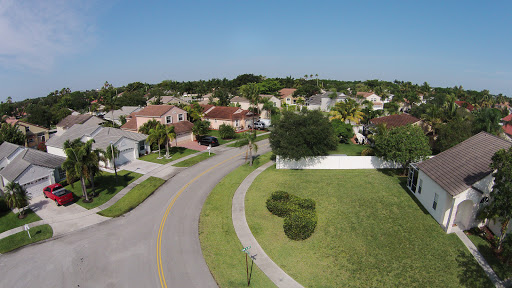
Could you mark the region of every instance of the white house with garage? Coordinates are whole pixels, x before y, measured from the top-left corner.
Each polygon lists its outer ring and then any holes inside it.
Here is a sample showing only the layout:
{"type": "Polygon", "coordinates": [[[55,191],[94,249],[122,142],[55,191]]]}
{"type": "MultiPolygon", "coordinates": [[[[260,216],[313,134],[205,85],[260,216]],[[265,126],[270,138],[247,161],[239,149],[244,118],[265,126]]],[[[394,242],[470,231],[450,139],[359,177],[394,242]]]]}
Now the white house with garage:
{"type": "Polygon", "coordinates": [[[54,155],[34,149],[28,148],[7,142],[0,144],[0,189],[3,191],[6,185],[12,182],[19,183],[33,198],[42,195],[43,188],[51,184],[59,182],[65,178],[65,173],[61,168],[62,163],[65,161],[65,157],[54,155]]]}
{"type": "Polygon", "coordinates": [[[512,143],[485,132],[480,133],[429,159],[410,166],[407,181],[407,187],[425,208],[447,233],[452,233],[455,227],[465,230],[482,225],[487,225],[495,234],[500,232],[500,223],[490,220],[482,222],[475,218],[480,208],[489,202],[494,180],[490,166],[492,156],[500,149],[507,149],[512,146],[512,143]]]}
{"type": "MultiPolygon", "coordinates": [[[[69,140],[72,141],[78,138],[84,143],[93,138],[94,142],[92,148],[105,150],[111,143],[120,151],[119,155],[116,159],[116,165],[121,165],[139,158],[139,156],[144,155],[150,152],[150,146],[146,141],[147,135],[142,134],[109,127],[105,127],[94,125],[75,124],[61,135],[52,138],[46,142],[47,151],[52,154],[65,157],[66,156],[63,148],[65,141],[69,140]]],[[[100,162],[100,165],[105,165],[105,163],[100,162]]]]}

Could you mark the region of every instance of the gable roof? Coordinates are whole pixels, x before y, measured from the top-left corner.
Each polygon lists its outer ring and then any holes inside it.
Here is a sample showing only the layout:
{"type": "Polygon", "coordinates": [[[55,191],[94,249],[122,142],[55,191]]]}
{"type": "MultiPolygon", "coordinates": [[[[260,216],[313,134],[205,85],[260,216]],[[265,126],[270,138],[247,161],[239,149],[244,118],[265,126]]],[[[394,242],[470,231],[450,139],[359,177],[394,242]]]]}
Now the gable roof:
{"type": "MultiPolygon", "coordinates": [[[[316,94],[310,97],[308,101],[308,104],[311,105],[321,105],[322,99],[325,98],[330,98],[330,95],[335,92],[329,91],[327,91],[327,92],[319,94],[316,94]]],[[[342,100],[347,98],[347,97],[344,93],[340,92],[337,92],[336,100],[342,100]]]]}
{"type": "Polygon", "coordinates": [[[126,120],[128,121],[120,127],[120,128],[124,130],[128,130],[137,131],[137,122],[135,117],[131,118],[126,120]]]}
{"type": "Polygon", "coordinates": [[[460,107],[461,107],[465,108],[471,112],[472,111],[475,109],[473,105],[465,101],[454,101],[455,105],[456,104],[460,107]]]}
{"type": "Polygon", "coordinates": [[[366,98],[373,95],[374,95],[379,97],[381,97],[376,94],[372,92],[357,92],[356,96],[357,94],[357,96],[361,96],[365,98],[366,98]]]}
{"type": "Polygon", "coordinates": [[[181,121],[179,122],[168,125],[170,125],[175,127],[175,133],[178,134],[184,133],[191,132],[194,125],[192,122],[188,121],[181,121]]]}
{"type": "Polygon", "coordinates": [[[136,112],[142,109],[141,107],[137,106],[124,106],[117,110],[113,110],[109,112],[104,115],[104,119],[115,120],[119,120],[119,117],[123,115],[125,116],[129,115],[134,112],[136,112]]]}
{"type": "Polygon", "coordinates": [[[204,118],[220,119],[231,120],[241,119],[245,118],[246,115],[252,115],[251,111],[240,109],[242,108],[236,107],[216,106],[212,106],[207,110],[205,106],[204,118]]]}
{"type": "MultiPolygon", "coordinates": [[[[502,128],[503,128],[505,134],[506,133],[508,135],[512,135],[512,124],[504,124],[502,128]]],[[[512,120],[512,114],[509,114],[509,115],[503,118],[502,119],[503,122],[507,122],[512,120]]]]}
{"type": "Polygon", "coordinates": [[[152,117],[160,117],[175,107],[174,105],[149,105],[134,114],[135,116],[152,117]]]}
{"type": "MultiPolygon", "coordinates": [[[[60,127],[67,129],[71,127],[76,124],[82,124],[84,123],[92,117],[95,117],[95,116],[87,114],[81,114],[77,115],[69,115],[63,119],[55,126],[60,127]]],[[[101,119],[97,117],[96,118],[100,119],[101,121],[101,119]]]]}
{"type": "Polygon", "coordinates": [[[279,89],[279,94],[281,98],[285,98],[289,96],[293,96],[291,95],[298,89],[292,88],[284,88],[280,90],[279,89]]]}
{"type": "Polygon", "coordinates": [[[398,114],[381,117],[370,119],[370,123],[377,125],[378,124],[386,124],[387,129],[388,128],[394,128],[411,124],[418,122],[420,119],[405,113],[401,114],[398,114]]]}
{"type": "Polygon", "coordinates": [[[475,183],[488,175],[492,172],[490,166],[492,157],[499,149],[507,149],[512,146],[512,143],[485,132],[481,132],[477,134],[453,147],[433,157],[418,164],[418,168],[438,184],[451,195],[455,196],[463,192],[469,188],[475,183]]]}
{"type": "Polygon", "coordinates": [[[0,146],[0,160],[9,156],[15,152],[19,147],[23,147],[21,146],[4,141],[0,146]]]}
{"type": "Polygon", "coordinates": [[[249,100],[247,98],[239,96],[235,96],[229,101],[232,103],[236,102],[249,103],[249,100]]]}
{"type": "Polygon", "coordinates": [[[63,157],[37,150],[28,148],[25,148],[25,150],[19,154],[8,164],[0,171],[0,175],[7,179],[10,182],[14,181],[21,174],[31,165],[35,165],[48,168],[53,169],[60,167],[65,160],[65,157],[63,157]]]}

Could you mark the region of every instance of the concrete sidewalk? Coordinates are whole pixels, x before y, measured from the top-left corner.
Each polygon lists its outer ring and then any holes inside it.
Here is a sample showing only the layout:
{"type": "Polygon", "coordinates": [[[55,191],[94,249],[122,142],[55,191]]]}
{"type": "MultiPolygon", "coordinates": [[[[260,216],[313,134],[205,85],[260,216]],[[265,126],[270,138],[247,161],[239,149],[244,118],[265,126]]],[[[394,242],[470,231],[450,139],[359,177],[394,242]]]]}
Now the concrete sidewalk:
{"type": "Polygon", "coordinates": [[[286,273],[276,264],[267,255],[254,237],[247,223],[245,213],[245,196],[248,189],[257,176],[266,169],[274,164],[272,160],[257,169],[247,176],[236,191],[233,197],[232,204],[232,218],[235,231],[243,247],[251,246],[250,251],[251,257],[257,265],[271,281],[279,287],[303,287],[286,273]]]}

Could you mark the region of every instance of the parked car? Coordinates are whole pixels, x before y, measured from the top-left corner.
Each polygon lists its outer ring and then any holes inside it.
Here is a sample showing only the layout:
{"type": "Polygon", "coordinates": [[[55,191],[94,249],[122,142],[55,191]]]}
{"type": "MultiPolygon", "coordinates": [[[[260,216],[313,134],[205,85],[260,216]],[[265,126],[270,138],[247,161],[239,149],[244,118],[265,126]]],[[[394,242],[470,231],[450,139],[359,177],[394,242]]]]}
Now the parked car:
{"type": "Polygon", "coordinates": [[[266,127],[265,123],[258,121],[254,123],[254,129],[262,130],[266,128],[266,127]]]}
{"type": "Polygon", "coordinates": [[[61,184],[56,183],[48,186],[43,189],[43,193],[45,198],[49,198],[52,200],[54,200],[57,205],[58,206],[66,204],[72,201],[73,201],[73,195],[70,191],[65,189],[61,184]]]}
{"type": "Polygon", "coordinates": [[[220,145],[219,144],[218,139],[216,137],[210,136],[205,136],[207,137],[202,137],[200,141],[199,140],[200,145],[211,145],[212,147],[220,145]]]}

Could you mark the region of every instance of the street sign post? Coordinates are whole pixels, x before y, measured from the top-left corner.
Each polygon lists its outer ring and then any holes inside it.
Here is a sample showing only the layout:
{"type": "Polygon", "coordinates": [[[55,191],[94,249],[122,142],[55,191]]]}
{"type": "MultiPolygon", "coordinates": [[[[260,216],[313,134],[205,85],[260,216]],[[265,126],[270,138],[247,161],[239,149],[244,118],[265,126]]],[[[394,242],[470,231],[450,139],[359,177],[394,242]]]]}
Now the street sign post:
{"type": "Polygon", "coordinates": [[[252,261],[251,268],[251,272],[249,275],[248,262],[248,255],[250,254],[249,250],[251,247],[252,246],[248,246],[244,248],[241,251],[245,253],[246,267],[247,280],[248,286],[250,286],[250,282],[252,274],[252,270],[254,262],[253,258],[251,256],[252,261]]]}
{"type": "Polygon", "coordinates": [[[25,224],[24,226],[24,230],[27,231],[29,238],[31,238],[31,236],[29,230],[30,228],[28,224],[25,224]]]}

